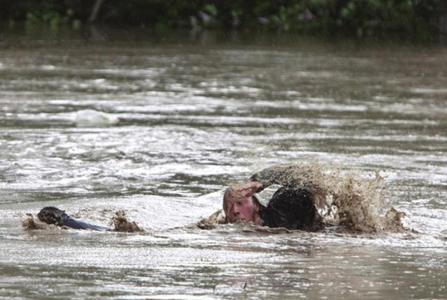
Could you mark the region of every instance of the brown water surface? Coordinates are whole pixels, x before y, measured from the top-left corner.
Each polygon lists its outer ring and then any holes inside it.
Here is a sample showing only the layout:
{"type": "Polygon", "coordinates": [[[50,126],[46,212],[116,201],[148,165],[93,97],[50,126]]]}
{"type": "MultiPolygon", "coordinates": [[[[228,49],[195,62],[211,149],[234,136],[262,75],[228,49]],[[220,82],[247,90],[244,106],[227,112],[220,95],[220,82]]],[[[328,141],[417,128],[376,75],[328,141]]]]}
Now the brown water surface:
{"type": "Polygon", "coordinates": [[[447,49],[434,47],[374,46],[317,42],[306,39],[221,39],[181,36],[164,41],[140,36],[139,41],[110,37],[85,43],[76,36],[69,41],[40,37],[7,37],[0,54],[0,298],[9,299],[223,299],[412,299],[445,299],[447,294],[447,49]],[[204,231],[188,226],[220,208],[223,188],[265,167],[280,163],[308,162],[312,159],[369,177],[379,171],[387,183],[386,201],[407,214],[404,225],[420,233],[368,235],[338,235],[334,233],[263,234],[245,231],[238,226],[222,226],[214,230],[204,231]],[[148,232],[143,234],[103,233],[63,230],[24,231],[19,224],[27,212],[35,213],[46,205],[58,206],[82,219],[107,226],[115,211],[121,209],[148,232]]]}

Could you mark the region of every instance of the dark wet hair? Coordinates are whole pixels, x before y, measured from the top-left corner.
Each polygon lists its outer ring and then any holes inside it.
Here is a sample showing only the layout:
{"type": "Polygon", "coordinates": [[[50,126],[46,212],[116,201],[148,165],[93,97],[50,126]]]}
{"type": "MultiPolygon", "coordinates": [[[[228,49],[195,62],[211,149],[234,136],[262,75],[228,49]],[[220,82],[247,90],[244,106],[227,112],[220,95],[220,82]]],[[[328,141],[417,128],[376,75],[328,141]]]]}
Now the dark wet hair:
{"type": "Polygon", "coordinates": [[[49,224],[55,224],[61,226],[65,223],[64,222],[65,211],[59,209],[55,207],[44,207],[37,215],[38,219],[42,222],[49,224]]]}

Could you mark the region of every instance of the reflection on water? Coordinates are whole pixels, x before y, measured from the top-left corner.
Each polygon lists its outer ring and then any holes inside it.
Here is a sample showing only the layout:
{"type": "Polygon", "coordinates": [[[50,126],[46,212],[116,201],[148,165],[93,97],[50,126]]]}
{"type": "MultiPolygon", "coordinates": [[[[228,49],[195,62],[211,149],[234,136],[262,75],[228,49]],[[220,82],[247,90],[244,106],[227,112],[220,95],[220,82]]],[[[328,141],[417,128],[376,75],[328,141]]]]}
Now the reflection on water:
{"type": "Polygon", "coordinates": [[[324,299],[445,298],[446,269],[447,189],[447,169],[446,50],[433,48],[352,47],[304,41],[276,44],[257,42],[224,42],[196,43],[185,40],[163,43],[149,40],[136,43],[93,43],[80,48],[78,43],[23,48],[15,47],[0,49],[0,259],[0,297],[40,298],[53,297],[58,299],[91,298],[131,299],[149,297],[154,299],[273,298],[279,299],[320,298],[324,299]],[[323,233],[262,234],[227,225],[210,231],[202,231],[191,225],[220,207],[223,188],[267,166],[315,159],[369,176],[379,171],[388,185],[386,198],[395,207],[406,212],[405,224],[420,233],[353,236],[323,233]],[[139,234],[97,233],[66,230],[23,231],[19,224],[27,211],[35,213],[45,205],[58,206],[82,219],[108,226],[115,210],[123,210],[148,232],[139,234]]]}

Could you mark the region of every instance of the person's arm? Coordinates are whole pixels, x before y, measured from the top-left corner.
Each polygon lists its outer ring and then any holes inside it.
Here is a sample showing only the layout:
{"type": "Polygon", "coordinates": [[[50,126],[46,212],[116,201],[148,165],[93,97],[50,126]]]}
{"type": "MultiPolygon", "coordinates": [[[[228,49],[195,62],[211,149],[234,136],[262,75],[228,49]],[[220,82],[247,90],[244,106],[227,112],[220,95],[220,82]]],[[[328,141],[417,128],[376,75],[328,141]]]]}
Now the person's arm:
{"type": "Polygon", "coordinates": [[[318,207],[322,208],[325,206],[326,192],[319,186],[315,182],[315,173],[313,169],[306,165],[302,166],[298,165],[292,165],[280,165],[274,166],[261,170],[250,177],[251,182],[258,182],[262,185],[258,188],[257,192],[259,192],[273,184],[277,184],[287,188],[298,189],[306,189],[311,192],[314,204],[318,207]]]}
{"type": "Polygon", "coordinates": [[[301,169],[296,165],[278,165],[264,169],[250,177],[251,181],[259,182],[263,185],[261,190],[273,184],[278,184],[284,186],[301,188],[311,185],[308,174],[301,169]]]}
{"type": "Polygon", "coordinates": [[[83,229],[83,230],[87,229],[97,231],[109,231],[112,229],[105,227],[87,223],[73,218],[66,214],[65,211],[59,209],[55,207],[45,207],[37,214],[39,221],[49,224],[54,224],[58,226],[65,226],[69,228],[78,229],[83,229]]]}

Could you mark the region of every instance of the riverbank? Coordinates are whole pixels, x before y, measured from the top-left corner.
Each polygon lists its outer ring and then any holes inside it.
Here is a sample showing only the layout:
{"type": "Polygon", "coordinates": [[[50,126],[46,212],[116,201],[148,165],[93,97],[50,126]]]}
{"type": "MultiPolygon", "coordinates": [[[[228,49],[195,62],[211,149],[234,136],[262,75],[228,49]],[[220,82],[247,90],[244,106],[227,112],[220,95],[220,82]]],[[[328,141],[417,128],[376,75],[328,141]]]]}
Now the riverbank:
{"type": "Polygon", "coordinates": [[[54,31],[64,27],[80,30],[90,25],[143,28],[166,33],[173,30],[187,30],[198,31],[214,29],[225,31],[279,33],[293,33],[315,35],[325,37],[337,36],[363,39],[368,38],[402,38],[423,41],[431,41],[439,39],[440,34],[444,31],[443,20],[447,14],[447,9],[442,0],[412,1],[343,0],[327,1],[310,0],[304,1],[295,0],[281,1],[247,1],[243,0],[229,1],[185,1],[181,0],[165,1],[145,1],[139,0],[121,1],[103,0],[89,1],[85,0],[75,1],[3,1],[0,5],[0,18],[8,28],[14,28],[23,24],[29,30],[45,25],[54,31]]]}
{"type": "Polygon", "coordinates": [[[421,47],[434,47],[447,45],[447,40],[440,39],[430,40],[419,40],[408,37],[377,37],[361,38],[346,36],[326,36],[285,32],[280,33],[247,30],[247,31],[211,29],[198,30],[176,29],[161,32],[153,29],[136,27],[119,27],[95,25],[84,26],[76,30],[66,26],[52,29],[45,25],[32,28],[28,28],[23,24],[11,28],[4,24],[0,28],[0,49],[15,48],[31,48],[51,45],[58,46],[83,47],[87,45],[118,44],[138,45],[147,44],[172,44],[220,46],[231,45],[269,46],[278,47],[304,47],[317,44],[334,46],[334,50],[338,48],[370,48],[421,47]]]}

